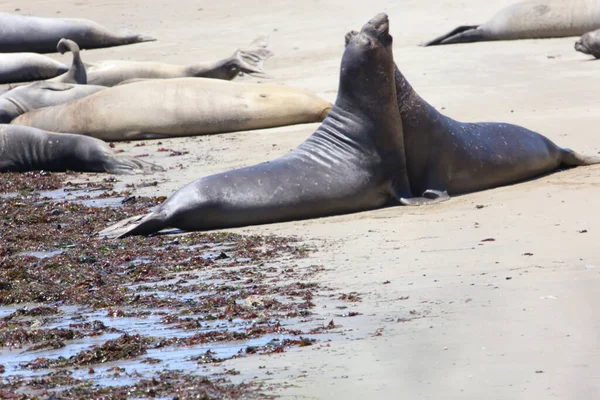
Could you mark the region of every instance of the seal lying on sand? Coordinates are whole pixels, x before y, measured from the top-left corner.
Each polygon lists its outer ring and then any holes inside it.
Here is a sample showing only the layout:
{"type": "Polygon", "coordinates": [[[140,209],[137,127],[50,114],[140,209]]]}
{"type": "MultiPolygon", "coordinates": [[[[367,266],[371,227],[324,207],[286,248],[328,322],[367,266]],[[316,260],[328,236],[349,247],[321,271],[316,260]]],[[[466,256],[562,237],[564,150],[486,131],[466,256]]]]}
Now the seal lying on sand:
{"type": "Polygon", "coordinates": [[[146,173],[156,171],[163,171],[161,167],[130,157],[116,155],[105,142],[93,138],[77,135],[53,133],[33,128],[8,125],[0,125],[0,172],[21,172],[37,170],[60,172],[68,170],[86,172],[107,172],[115,174],[130,174],[138,172],[146,173]]]}
{"type": "Polygon", "coordinates": [[[585,54],[591,55],[596,58],[600,58],[600,29],[584,34],[575,44],[575,48],[576,50],[585,54]]]}
{"type": "Polygon", "coordinates": [[[448,33],[423,44],[425,46],[484,41],[547,38],[578,36],[595,29],[600,28],[600,0],[535,0],[520,2],[503,9],[483,25],[474,25],[460,26],[448,33]]]}
{"type": "Polygon", "coordinates": [[[395,91],[392,45],[387,15],[380,14],[364,25],[360,34],[353,37],[347,46],[342,59],[338,96],[335,105],[321,125],[306,141],[292,151],[273,161],[210,176],[188,184],[173,194],[151,214],[131,218],[106,229],[100,234],[111,237],[150,234],[168,227],[174,227],[189,231],[231,227],[319,217],[379,208],[399,197],[411,197],[404,160],[404,144],[395,91]]]}
{"type": "Polygon", "coordinates": [[[32,110],[62,104],[91,95],[107,88],[102,86],[72,84],[56,82],[41,81],[18,87],[6,93],[0,95],[0,123],[9,123],[18,116],[32,110]]]}
{"type": "Polygon", "coordinates": [[[418,205],[443,201],[448,199],[448,193],[455,194],[482,190],[526,180],[555,170],[561,166],[580,166],[600,163],[600,156],[585,156],[556,145],[546,137],[522,127],[505,123],[462,123],[445,116],[437,111],[419,96],[396,67],[395,72],[395,81],[398,105],[401,117],[405,146],[408,175],[413,193],[424,193],[422,198],[402,198],[401,203],[407,205],[418,205]]]}
{"type": "Polygon", "coordinates": [[[13,124],[26,125],[54,132],[77,133],[111,141],[210,134],[247,130],[322,121],[332,105],[309,91],[288,87],[241,83],[202,78],[175,78],[150,80],[112,87],[81,99],[57,106],[43,108],[25,113],[12,121],[13,124]]]}
{"type": "Polygon", "coordinates": [[[246,49],[237,51],[230,57],[214,62],[200,63],[188,66],[151,62],[129,61],[104,61],[96,63],[85,63],[88,76],[88,83],[103,86],[114,86],[125,81],[144,79],[163,79],[189,77],[199,77],[228,80],[232,80],[240,73],[258,74],[263,73],[263,62],[274,54],[266,48],[267,44],[266,37],[259,37],[246,49]]]}
{"type": "Polygon", "coordinates": [[[73,40],[83,49],[101,48],[157,40],[150,37],[136,34],[126,35],[115,34],[104,27],[92,21],[84,19],[58,18],[47,18],[24,16],[6,13],[0,13],[0,53],[24,52],[47,53],[55,52],[58,41],[62,38],[73,40]]]}
{"type": "MultiPolygon", "coordinates": [[[[73,41],[66,39],[61,39],[57,45],[57,50],[63,54],[69,50],[72,54],[72,62],[70,67],[60,75],[50,79],[46,81],[55,82],[86,84],[87,82],[87,76],[85,67],[81,59],[79,46],[73,41]]],[[[15,88],[27,85],[29,83],[23,82],[25,83],[19,83],[0,86],[0,95],[10,91],[15,88]]],[[[2,56],[12,56],[12,54],[8,54],[6,55],[0,55],[0,63],[2,60],[2,56]]],[[[30,77],[36,74],[29,74],[30,77]]],[[[46,58],[46,57],[39,55],[37,56],[46,58]]]]}
{"type": "Polygon", "coordinates": [[[11,53],[7,54],[0,54],[0,84],[41,80],[55,77],[68,71],[68,66],[53,59],[37,53],[11,53]]]}

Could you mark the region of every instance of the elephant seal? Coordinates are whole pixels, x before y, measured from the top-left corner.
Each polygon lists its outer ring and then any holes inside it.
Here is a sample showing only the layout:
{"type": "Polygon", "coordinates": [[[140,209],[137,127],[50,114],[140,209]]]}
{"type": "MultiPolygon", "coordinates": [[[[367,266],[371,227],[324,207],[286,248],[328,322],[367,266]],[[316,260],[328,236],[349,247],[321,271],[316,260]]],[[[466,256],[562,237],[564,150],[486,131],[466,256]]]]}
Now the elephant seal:
{"type": "Polygon", "coordinates": [[[68,71],[69,67],[62,63],[43,55],[35,53],[9,53],[7,54],[0,54],[0,84],[34,81],[52,78],[62,74],[68,71]]]}
{"type": "Polygon", "coordinates": [[[423,44],[423,46],[484,41],[548,38],[579,36],[592,30],[600,28],[600,0],[531,0],[517,3],[501,10],[483,25],[474,25],[460,26],[446,34],[423,44]]]}
{"type": "Polygon", "coordinates": [[[584,34],[575,44],[575,50],[576,50],[582,53],[594,56],[596,58],[600,58],[600,29],[584,34]]]}
{"type": "Polygon", "coordinates": [[[406,160],[411,188],[414,193],[423,193],[422,197],[400,199],[403,205],[419,205],[440,202],[448,199],[449,194],[457,194],[477,191],[514,183],[539,176],[553,171],[562,166],[567,167],[600,164],[600,157],[582,155],[569,149],[559,147],[546,137],[523,127],[506,123],[463,123],[443,115],[436,110],[417,94],[396,66],[395,80],[406,150],[406,160]]]}
{"type": "Polygon", "coordinates": [[[18,116],[35,109],[62,104],[91,95],[107,88],[102,86],[70,84],[66,83],[42,81],[18,87],[4,94],[0,95],[0,123],[9,123],[18,116]]]}
{"type": "Polygon", "coordinates": [[[114,86],[122,83],[146,79],[164,79],[188,77],[199,77],[228,80],[235,78],[239,73],[258,74],[263,73],[263,62],[274,54],[266,48],[267,44],[266,37],[259,37],[246,49],[237,50],[232,56],[218,61],[194,64],[189,66],[150,62],[109,60],[96,63],[85,63],[88,76],[88,83],[103,86],[114,86]]]}
{"type": "Polygon", "coordinates": [[[83,49],[88,49],[109,47],[157,40],[151,37],[137,34],[125,35],[119,35],[92,21],[84,19],[60,18],[48,18],[24,16],[6,13],[0,13],[0,53],[26,52],[45,53],[53,53],[56,49],[56,45],[61,38],[73,40],[83,49]]]}
{"type": "MultiPolygon", "coordinates": [[[[61,39],[57,45],[57,50],[63,54],[69,51],[72,53],[72,62],[70,67],[63,74],[47,80],[45,81],[52,82],[73,83],[82,85],[87,83],[87,75],[85,66],[80,56],[80,49],[76,42],[66,39],[61,39]]],[[[28,82],[11,84],[0,87],[0,95],[4,94],[16,88],[28,85],[28,82]]]]}
{"type": "Polygon", "coordinates": [[[68,103],[27,112],[13,120],[12,124],[27,125],[50,131],[82,134],[110,141],[202,135],[273,127],[300,123],[321,122],[331,108],[331,104],[306,90],[286,87],[232,82],[205,78],[174,78],[149,80],[113,87],[68,103]]]}
{"type": "Polygon", "coordinates": [[[23,172],[37,170],[44,170],[56,172],[62,172],[67,170],[85,172],[107,172],[115,174],[130,174],[138,172],[146,173],[163,170],[161,167],[130,157],[116,155],[106,143],[100,140],[79,135],[54,133],[28,127],[8,125],[0,125],[0,172],[23,172]]]}
{"type": "Polygon", "coordinates": [[[101,236],[114,237],[150,234],[168,227],[174,227],[189,231],[205,230],[320,217],[379,208],[399,197],[411,196],[404,160],[404,145],[400,118],[396,100],[392,46],[387,15],[379,14],[362,27],[362,31],[349,42],[342,56],[338,96],[333,108],[321,125],[304,143],[276,160],[206,177],[186,185],[173,194],[153,212],[125,220],[100,232],[101,236]]]}

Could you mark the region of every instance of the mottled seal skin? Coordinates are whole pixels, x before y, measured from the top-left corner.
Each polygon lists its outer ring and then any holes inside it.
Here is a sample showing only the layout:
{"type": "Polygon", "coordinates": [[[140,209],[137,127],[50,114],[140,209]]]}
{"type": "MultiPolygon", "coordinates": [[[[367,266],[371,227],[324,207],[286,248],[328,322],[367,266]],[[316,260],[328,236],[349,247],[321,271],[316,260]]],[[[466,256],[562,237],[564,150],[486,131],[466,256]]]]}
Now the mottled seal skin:
{"type": "Polygon", "coordinates": [[[148,79],[167,79],[189,77],[198,77],[228,80],[232,80],[241,73],[254,74],[262,74],[264,61],[274,54],[266,48],[268,44],[266,37],[262,36],[252,42],[248,48],[238,50],[230,57],[213,62],[205,62],[186,66],[154,62],[108,60],[95,63],[85,63],[88,76],[88,83],[103,86],[110,86],[148,79]]]}
{"type": "Polygon", "coordinates": [[[596,58],[600,58],[600,29],[594,31],[586,33],[575,43],[575,50],[588,55],[591,55],[596,58]]]}
{"type": "Polygon", "coordinates": [[[420,198],[403,198],[400,203],[407,205],[419,205],[447,200],[449,194],[457,194],[483,190],[514,183],[539,176],[553,171],[562,166],[567,167],[596,164],[600,162],[600,157],[581,155],[569,149],[559,147],[546,137],[523,127],[502,122],[464,123],[445,116],[437,111],[419,96],[396,67],[396,88],[404,135],[408,173],[413,192],[424,196],[420,198]]]}
{"type": "Polygon", "coordinates": [[[71,84],[58,82],[41,81],[15,88],[8,92],[0,95],[0,123],[9,123],[20,115],[36,109],[62,104],[85,97],[105,89],[103,86],[71,84]]]}
{"type": "Polygon", "coordinates": [[[35,53],[9,53],[7,54],[0,54],[0,84],[34,81],[52,78],[62,74],[68,71],[69,67],[62,63],[43,55],[35,53]]]}
{"type": "Polygon", "coordinates": [[[78,133],[110,141],[189,136],[230,132],[322,121],[332,105],[309,91],[290,87],[231,82],[222,80],[201,78],[175,78],[171,79],[156,79],[116,86],[65,104],[30,111],[13,120],[12,124],[27,125],[54,132],[78,133]]]}
{"type": "Polygon", "coordinates": [[[109,47],[156,40],[151,37],[137,34],[125,35],[116,34],[104,27],[92,21],[84,19],[62,18],[47,18],[24,16],[6,13],[0,13],[0,53],[26,52],[45,53],[51,53],[56,51],[56,45],[61,38],[73,40],[83,49],[88,49],[109,47]]]}
{"type": "Polygon", "coordinates": [[[168,227],[174,227],[189,231],[204,230],[312,218],[379,208],[398,198],[411,195],[404,162],[404,146],[395,90],[392,45],[387,15],[381,13],[366,24],[359,35],[354,36],[347,45],[342,60],[338,95],[335,105],[321,125],[305,142],[289,153],[273,161],[206,177],[185,186],[172,195],[152,213],[125,220],[101,232],[102,236],[117,237],[150,234],[168,227]]]}
{"type": "Polygon", "coordinates": [[[69,171],[90,172],[106,172],[116,174],[147,173],[164,170],[160,167],[131,157],[116,155],[105,142],[93,138],[77,135],[54,133],[33,128],[9,125],[0,125],[0,172],[22,172],[38,170],[43,170],[57,172],[69,171]]]}
{"type": "Polygon", "coordinates": [[[446,34],[423,44],[425,46],[485,41],[548,38],[579,36],[589,31],[600,28],[600,0],[535,0],[520,2],[501,10],[483,25],[470,25],[460,26],[446,34]]]}

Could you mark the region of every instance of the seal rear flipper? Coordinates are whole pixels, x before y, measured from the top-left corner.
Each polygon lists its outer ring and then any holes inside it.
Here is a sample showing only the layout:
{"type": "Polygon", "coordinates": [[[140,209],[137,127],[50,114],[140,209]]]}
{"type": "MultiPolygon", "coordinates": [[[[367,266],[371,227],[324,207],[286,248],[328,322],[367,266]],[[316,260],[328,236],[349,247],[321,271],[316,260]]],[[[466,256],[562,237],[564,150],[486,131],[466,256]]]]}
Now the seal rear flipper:
{"type": "Polygon", "coordinates": [[[413,206],[429,205],[444,202],[449,200],[450,198],[447,191],[432,190],[426,190],[421,197],[407,198],[400,198],[400,202],[402,205],[413,206]]]}
{"type": "Polygon", "coordinates": [[[274,55],[274,53],[267,49],[263,48],[259,48],[251,50],[237,50],[232,57],[233,57],[235,67],[241,72],[252,75],[255,74],[263,74],[264,72],[263,65],[266,60],[274,55]]]}
{"type": "Polygon", "coordinates": [[[62,54],[68,51],[72,52],[73,57],[71,66],[67,73],[59,76],[55,81],[64,83],[87,84],[87,77],[86,68],[80,56],[80,48],[77,43],[71,40],[63,38],[57,43],[57,50],[62,54]]]}
{"type": "Polygon", "coordinates": [[[148,235],[169,227],[161,221],[153,212],[143,215],[139,215],[122,220],[106,228],[98,233],[99,237],[110,238],[122,238],[135,235],[148,235]]]}
{"type": "Polygon", "coordinates": [[[576,166],[584,166],[589,165],[600,164],[600,156],[587,156],[576,152],[570,149],[566,148],[560,148],[561,160],[562,165],[571,167],[576,166]]]}
{"type": "Polygon", "coordinates": [[[105,172],[116,174],[132,174],[141,173],[145,174],[164,171],[162,167],[133,157],[123,156],[114,156],[104,164],[105,172]]]}
{"type": "Polygon", "coordinates": [[[479,29],[480,25],[471,25],[469,26],[460,26],[456,28],[448,33],[438,37],[430,41],[426,42],[421,45],[424,47],[438,45],[458,43],[475,42],[484,40],[483,35],[483,31],[479,29]]]}

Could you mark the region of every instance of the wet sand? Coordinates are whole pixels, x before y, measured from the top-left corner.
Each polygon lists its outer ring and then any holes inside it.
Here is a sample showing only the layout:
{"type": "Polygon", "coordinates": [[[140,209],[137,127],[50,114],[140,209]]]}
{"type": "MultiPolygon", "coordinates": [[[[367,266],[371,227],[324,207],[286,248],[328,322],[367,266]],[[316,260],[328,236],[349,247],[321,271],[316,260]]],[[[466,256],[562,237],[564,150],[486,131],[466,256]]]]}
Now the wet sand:
{"type": "MultiPolygon", "coordinates": [[[[598,196],[600,192],[600,167],[585,167],[556,173],[528,182],[454,198],[449,202],[430,208],[393,208],[343,216],[228,230],[237,233],[297,235],[322,248],[301,262],[326,266],[319,279],[324,285],[361,293],[362,300],[351,308],[363,315],[341,321],[345,334],[335,337],[328,348],[297,348],[282,354],[227,361],[228,366],[242,372],[233,381],[264,379],[282,398],[362,398],[373,394],[379,398],[460,399],[590,399],[600,396],[599,347],[600,314],[596,299],[600,275],[598,196]],[[267,363],[269,375],[257,367],[267,363]]],[[[396,63],[419,94],[447,115],[463,121],[507,121],[539,131],[561,145],[589,154],[599,153],[600,64],[573,50],[574,38],[482,43],[424,48],[416,45],[460,25],[481,23],[513,0],[473,1],[371,1],[364,4],[337,1],[217,2],[202,1],[160,2],[121,2],[29,1],[25,3],[11,0],[2,3],[1,12],[20,8],[22,14],[89,18],[109,27],[126,29],[158,37],[157,42],[82,52],[84,60],[120,59],[155,60],[182,64],[225,57],[260,34],[269,34],[274,57],[264,64],[270,79],[242,78],[310,89],[331,101],[335,99],[345,32],[359,27],[373,15],[384,10],[390,17],[396,63]]],[[[146,146],[116,144],[130,154],[150,154],[146,159],[169,168],[166,172],[150,177],[119,177],[120,184],[158,181],[158,185],[137,189],[134,195],[166,195],[192,180],[205,175],[272,159],[300,144],[318,124],[201,137],[148,141],[146,146]],[[160,146],[190,152],[175,158],[157,150],[160,146]]],[[[325,299],[320,299],[315,310],[325,320],[338,318],[325,299]]]]}

